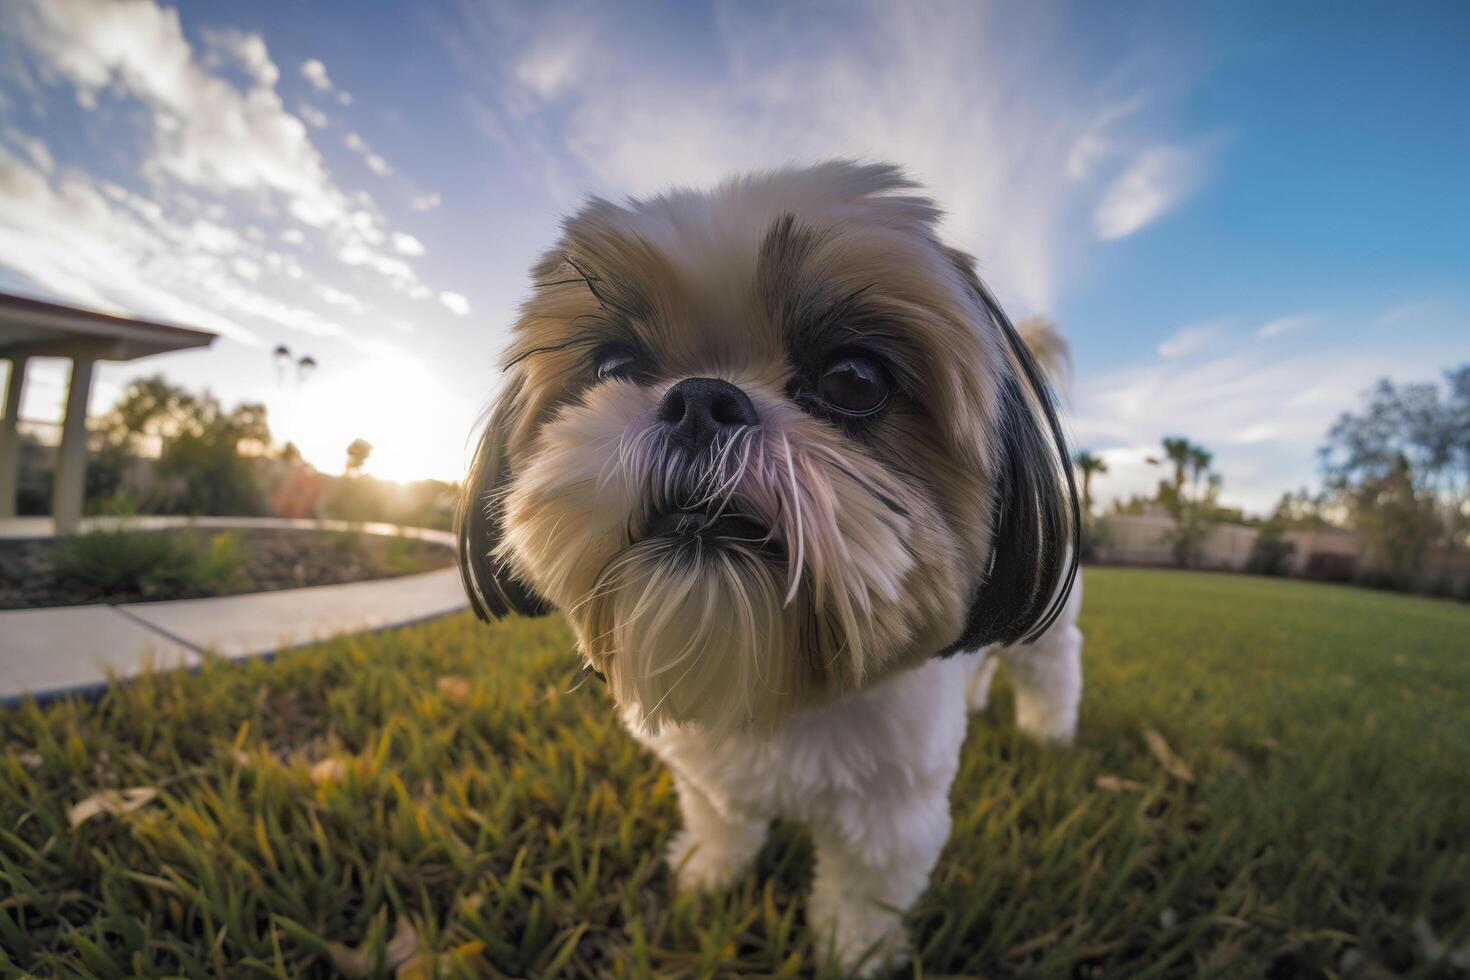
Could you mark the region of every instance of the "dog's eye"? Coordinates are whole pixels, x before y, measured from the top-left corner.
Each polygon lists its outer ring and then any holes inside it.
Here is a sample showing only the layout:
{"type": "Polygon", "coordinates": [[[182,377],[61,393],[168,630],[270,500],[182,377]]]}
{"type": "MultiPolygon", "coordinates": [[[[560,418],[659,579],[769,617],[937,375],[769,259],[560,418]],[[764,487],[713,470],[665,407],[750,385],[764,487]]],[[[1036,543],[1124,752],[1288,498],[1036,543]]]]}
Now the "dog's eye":
{"type": "Polygon", "coordinates": [[[599,382],[614,379],[629,379],[635,375],[637,367],[637,359],[633,351],[620,347],[612,347],[599,352],[596,358],[596,375],[599,382]]]}
{"type": "Polygon", "coordinates": [[[817,392],[822,402],[831,408],[850,416],[867,416],[877,413],[887,404],[891,389],[887,376],[881,365],[872,358],[861,355],[844,355],[827,366],[818,383],[817,392]]]}

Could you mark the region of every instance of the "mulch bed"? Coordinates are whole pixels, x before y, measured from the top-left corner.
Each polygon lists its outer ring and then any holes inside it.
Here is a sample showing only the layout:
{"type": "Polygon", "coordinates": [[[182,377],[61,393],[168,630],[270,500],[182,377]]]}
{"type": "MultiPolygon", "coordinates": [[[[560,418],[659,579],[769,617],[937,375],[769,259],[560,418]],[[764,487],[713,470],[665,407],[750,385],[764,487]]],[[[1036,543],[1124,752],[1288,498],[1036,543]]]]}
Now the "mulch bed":
{"type": "Polygon", "coordinates": [[[0,610],[106,602],[112,603],[257,592],[385,578],[432,570],[453,564],[453,552],[445,546],[420,540],[352,532],[267,529],[223,529],[211,528],[164,532],[193,534],[205,548],[216,536],[226,533],[235,536],[245,559],[227,582],[177,595],[142,595],[135,592],[104,595],[57,579],[52,570],[52,557],[59,544],[54,540],[0,541],[0,610]]]}

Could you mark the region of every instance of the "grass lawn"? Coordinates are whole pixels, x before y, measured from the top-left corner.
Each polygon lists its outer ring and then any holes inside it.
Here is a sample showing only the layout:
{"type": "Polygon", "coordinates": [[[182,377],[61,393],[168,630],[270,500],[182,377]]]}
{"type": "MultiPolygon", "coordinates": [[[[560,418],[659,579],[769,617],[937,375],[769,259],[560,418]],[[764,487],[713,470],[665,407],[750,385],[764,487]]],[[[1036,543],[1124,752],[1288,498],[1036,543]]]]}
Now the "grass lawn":
{"type": "MultiPolygon", "coordinates": [[[[391,633],[339,641],[262,662],[147,678],[102,697],[0,712],[0,975],[381,976],[412,951],[398,976],[811,974],[801,897],[811,874],[811,847],[795,827],[778,827],[750,877],[728,895],[676,898],[658,854],[678,820],[670,780],[614,723],[605,693],[595,681],[580,687],[568,632],[556,618],[483,627],[465,615],[391,633]],[[105,789],[92,817],[74,829],[70,808],[105,789]]],[[[1044,750],[1016,735],[1003,673],[989,716],[974,718],[953,800],[954,834],[913,920],[921,973],[1002,976],[1455,976],[1435,940],[1470,945],[1470,605],[1294,582],[1161,571],[1089,569],[1083,626],[1088,689],[1077,747],[1044,750]],[[1145,742],[1153,729],[1188,768],[1169,772],[1145,742]]]]}

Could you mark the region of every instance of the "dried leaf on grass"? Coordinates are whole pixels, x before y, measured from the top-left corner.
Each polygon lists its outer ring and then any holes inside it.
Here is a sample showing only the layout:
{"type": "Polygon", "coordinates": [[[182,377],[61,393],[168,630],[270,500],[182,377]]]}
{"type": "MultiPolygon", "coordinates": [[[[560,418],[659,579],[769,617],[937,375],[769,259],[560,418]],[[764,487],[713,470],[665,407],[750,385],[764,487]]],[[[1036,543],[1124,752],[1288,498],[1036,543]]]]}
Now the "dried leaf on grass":
{"type": "Polygon", "coordinates": [[[1109,775],[1100,775],[1095,779],[1095,784],[1099,789],[1110,792],[1141,792],[1146,788],[1142,783],[1126,778],[1109,775]]]}
{"type": "Polygon", "coordinates": [[[400,965],[395,972],[395,980],[436,980],[439,976],[484,975],[488,970],[488,964],[482,955],[484,943],[477,940],[465,943],[446,953],[437,954],[419,953],[400,965]]]}
{"type": "MultiPolygon", "coordinates": [[[[333,942],[327,944],[335,967],[339,973],[351,980],[358,980],[374,975],[376,967],[372,953],[369,949],[361,947],[354,948],[341,943],[333,942]]],[[[398,921],[394,934],[383,949],[384,968],[392,971],[415,958],[418,940],[416,931],[409,920],[405,918],[398,921]]]]}
{"type": "Polygon", "coordinates": [[[311,779],[318,784],[340,780],[346,776],[347,766],[341,759],[333,757],[319,761],[311,767],[311,779]]]}
{"type": "Polygon", "coordinates": [[[1161,733],[1154,729],[1149,729],[1144,734],[1145,741],[1150,752],[1169,774],[1184,782],[1193,783],[1195,779],[1194,773],[1187,763],[1173,752],[1161,733]]]}
{"type": "Polygon", "coordinates": [[[117,816],[130,813],[146,805],[158,796],[158,789],[153,787],[134,787],[120,790],[105,790],[94,794],[74,804],[67,813],[71,827],[76,828],[102,813],[117,816]]]}
{"type": "Polygon", "coordinates": [[[471,686],[468,680],[460,676],[446,675],[438,678],[436,686],[439,692],[452,701],[461,702],[469,700],[471,693],[471,686]]]}

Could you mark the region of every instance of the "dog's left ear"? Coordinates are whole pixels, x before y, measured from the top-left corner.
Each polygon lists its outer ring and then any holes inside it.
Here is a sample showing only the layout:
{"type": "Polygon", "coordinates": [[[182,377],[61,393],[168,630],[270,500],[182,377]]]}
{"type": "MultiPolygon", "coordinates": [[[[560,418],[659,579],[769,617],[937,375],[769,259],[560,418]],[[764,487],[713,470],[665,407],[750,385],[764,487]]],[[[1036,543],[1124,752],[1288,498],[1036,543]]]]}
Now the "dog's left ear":
{"type": "Polygon", "coordinates": [[[994,441],[992,482],[994,497],[989,565],[972,601],[961,637],[940,655],[978,649],[986,645],[1028,643],[1038,639],[1062,612],[1076,578],[1080,548],[1081,510],[1070,454],[1056,411],[1052,390],[1028,347],[988,289],[981,282],[968,256],[953,251],[951,259],[974,294],[980,313],[1001,336],[1007,363],[1001,372],[998,428],[994,441]]]}
{"type": "Polygon", "coordinates": [[[512,612],[529,616],[546,615],[552,606],[516,574],[513,568],[493,554],[503,535],[504,492],[510,476],[508,445],[513,430],[520,421],[523,383],[519,375],[513,375],[499,398],[483,434],[457,508],[456,529],[458,564],[465,589],[477,616],[483,620],[499,619],[512,612]]]}

